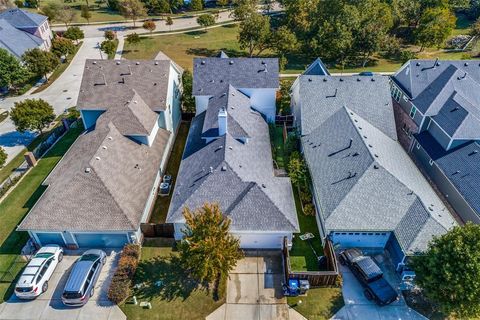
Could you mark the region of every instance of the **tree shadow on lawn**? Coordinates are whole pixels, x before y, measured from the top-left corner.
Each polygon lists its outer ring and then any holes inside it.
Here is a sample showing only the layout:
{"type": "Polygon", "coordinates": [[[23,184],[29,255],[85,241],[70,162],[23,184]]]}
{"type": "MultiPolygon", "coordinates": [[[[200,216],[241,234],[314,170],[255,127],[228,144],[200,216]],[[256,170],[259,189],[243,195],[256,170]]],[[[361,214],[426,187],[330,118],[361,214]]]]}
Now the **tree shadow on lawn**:
{"type": "Polygon", "coordinates": [[[141,298],[151,300],[158,297],[163,300],[172,301],[178,299],[186,300],[195,290],[209,290],[197,282],[189,277],[188,273],[181,268],[179,258],[173,255],[166,257],[156,257],[150,260],[140,262],[135,275],[135,282],[145,284],[134,293],[141,298]],[[162,281],[161,287],[156,285],[156,281],[162,281]]]}
{"type": "Polygon", "coordinates": [[[220,51],[222,51],[226,53],[229,57],[248,57],[248,54],[245,52],[223,48],[219,49],[197,48],[189,48],[186,50],[186,54],[191,55],[197,56],[214,57],[218,55],[219,55],[220,51]]]}

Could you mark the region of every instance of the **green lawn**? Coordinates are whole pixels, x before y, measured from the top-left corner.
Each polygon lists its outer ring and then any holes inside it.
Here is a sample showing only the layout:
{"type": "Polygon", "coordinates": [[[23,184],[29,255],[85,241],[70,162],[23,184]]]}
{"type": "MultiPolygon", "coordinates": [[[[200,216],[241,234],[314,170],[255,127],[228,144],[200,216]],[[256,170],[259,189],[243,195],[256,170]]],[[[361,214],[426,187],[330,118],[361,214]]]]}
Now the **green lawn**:
{"type": "Polygon", "coordinates": [[[224,303],[224,298],[214,302],[211,293],[197,287],[196,283],[189,281],[177,265],[168,259],[170,255],[175,253],[171,247],[150,247],[147,242],[142,248],[142,258],[136,273],[135,280],[136,283],[144,283],[146,286],[136,291],[135,294],[139,302],[144,301],[149,301],[152,305],[152,309],[144,309],[140,306],[127,303],[120,306],[123,311],[129,320],[151,320],[183,319],[196,320],[205,319],[205,317],[224,303]],[[160,279],[164,284],[160,287],[155,286],[155,282],[160,279]]]}
{"type": "Polygon", "coordinates": [[[0,204],[0,217],[3,221],[0,225],[0,273],[4,281],[0,283],[0,299],[5,300],[11,295],[11,282],[24,265],[24,262],[15,262],[21,249],[28,238],[27,233],[14,231],[16,227],[46,189],[41,184],[43,181],[83,130],[81,125],[77,128],[72,129],[60,140],[54,146],[23,179],[15,188],[0,204]],[[4,274],[14,264],[13,273],[11,276],[4,274]]]}
{"type": "Polygon", "coordinates": [[[329,319],[339,310],[343,307],[344,303],[341,292],[341,288],[318,288],[309,290],[307,296],[289,297],[287,299],[288,304],[309,320],[320,320],[329,319]],[[299,303],[300,299],[302,303],[299,303]]]}
{"type": "Polygon", "coordinates": [[[308,242],[300,239],[299,236],[306,233],[312,233],[314,237],[311,242],[318,256],[323,255],[323,248],[315,216],[308,216],[303,213],[297,190],[294,186],[294,193],[295,203],[297,210],[297,214],[301,231],[297,234],[294,234],[292,249],[290,251],[290,255],[291,269],[294,271],[318,271],[320,270],[314,253],[308,242]]]}
{"type": "Polygon", "coordinates": [[[274,159],[276,163],[279,168],[286,168],[287,164],[286,161],[286,157],[284,152],[283,133],[283,127],[275,126],[274,130],[273,131],[273,138],[272,136],[273,148],[275,149],[274,153],[275,159],[274,159]]]}
{"type": "Polygon", "coordinates": [[[68,60],[64,62],[59,64],[58,66],[52,73],[48,79],[48,81],[44,83],[35,90],[34,89],[33,93],[38,93],[44,90],[50,86],[68,67],[70,64],[72,60],[84,42],[80,42],[79,44],[75,46],[75,51],[71,54],[67,56],[68,60]]]}
{"type": "MultiPolygon", "coordinates": [[[[172,175],[174,184],[175,183],[179,168],[183,152],[188,134],[189,128],[189,123],[182,122],[179,127],[175,142],[173,146],[172,152],[169,158],[167,165],[166,173],[172,175]]],[[[168,210],[173,192],[173,186],[169,196],[163,197],[157,197],[152,213],[150,220],[150,222],[155,223],[165,223],[166,216],[168,212],[168,210]]]]}

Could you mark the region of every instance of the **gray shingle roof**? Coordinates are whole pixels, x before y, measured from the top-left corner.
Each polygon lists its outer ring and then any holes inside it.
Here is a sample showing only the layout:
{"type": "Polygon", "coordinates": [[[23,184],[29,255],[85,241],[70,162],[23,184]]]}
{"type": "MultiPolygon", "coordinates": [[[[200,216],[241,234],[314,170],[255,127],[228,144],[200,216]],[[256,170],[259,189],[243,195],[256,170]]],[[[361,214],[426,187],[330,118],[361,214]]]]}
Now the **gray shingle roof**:
{"type": "Polygon", "coordinates": [[[431,135],[427,130],[415,136],[416,139],[444,173],[473,209],[480,213],[480,144],[474,141],[466,143],[446,152],[431,135]]]}
{"type": "Polygon", "coordinates": [[[389,89],[388,81],[388,77],[380,76],[367,77],[319,76],[302,75],[299,79],[300,90],[299,94],[301,106],[301,126],[302,134],[308,134],[317,128],[318,124],[323,122],[340,109],[346,107],[358,114],[387,135],[393,139],[397,139],[392,108],[392,102],[389,89]]]}
{"type": "Polygon", "coordinates": [[[12,25],[17,28],[38,27],[42,24],[47,20],[46,16],[30,12],[16,8],[11,8],[13,9],[8,9],[0,13],[0,19],[4,19],[12,25]]]}
{"type": "MultiPolygon", "coordinates": [[[[228,133],[215,139],[207,144],[202,137],[202,131],[205,126],[208,109],[196,117],[192,122],[167,218],[167,222],[184,222],[182,211],[185,206],[192,208],[200,207],[204,202],[218,202],[221,208],[232,220],[232,231],[298,231],[298,224],[291,186],[289,178],[274,177],[271,151],[268,128],[267,124],[260,114],[250,108],[249,99],[237,90],[230,88],[227,99],[235,102],[233,109],[231,101],[227,101],[229,118],[238,123],[249,137],[247,144],[238,140],[230,133],[230,121],[228,125],[228,133]]],[[[215,105],[215,97],[210,101],[215,105]]]]}
{"type": "Polygon", "coordinates": [[[480,65],[479,61],[444,61],[422,60],[411,60],[392,78],[410,97],[414,105],[426,116],[431,116],[453,139],[478,139],[480,135],[480,96],[480,65]]]}
{"type": "Polygon", "coordinates": [[[309,65],[303,73],[303,75],[321,75],[325,76],[326,75],[330,75],[329,71],[328,70],[319,57],[313,63],[309,65]]]}
{"type": "Polygon", "coordinates": [[[195,58],[193,70],[193,95],[200,95],[215,96],[226,92],[229,85],[231,85],[238,89],[253,88],[279,88],[279,82],[278,76],[279,68],[277,58],[220,58],[214,57],[212,58],[195,58]]]}
{"type": "MultiPolygon", "coordinates": [[[[141,87],[141,83],[131,83],[127,80],[125,84],[118,85],[123,89],[115,88],[108,93],[117,92],[123,99],[109,101],[103,96],[99,99],[89,96],[81,95],[78,104],[93,109],[107,109],[97,120],[95,126],[81,135],[43,183],[49,186],[27,216],[19,226],[19,230],[96,231],[133,231],[138,230],[147,200],[152,193],[152,189],[171,134],[168,130],[159,129],[151,146],[141,144],[126,136],[137,134],[142,135],[151,134],[159,115],[146,103],[144,97],[152,99],[153,95],[140,95],[148,90],[141,87]],[[99,105],[90,103],[108,103],[99,105]]],[[[161,72],[157,74],[158,89],[166,92],[156,92],[155,96],[166,96],[168,79],[161,72]]],[[[106,70],[116,65],[114,61],[106,63],[98,63],[106,70]]],[[[142,84],[151,90],[149,80],[142,84]]],[[[95,88],[91,94],[100,94],[95,88]]],[[[134,73],[144,69],[131,69],[134,73]]],[[[116,86],[110,82],[106,88],[116,86]]],[[[115,79],[111,74],[107,81],[115,79]]],[[[152,62],[149,67],[157,66],[152,62]]],[[[81,86],[92,83],[88,81],[81,86]]]]}
{"type": "Polygon", "coordinates": [[[0,17],[0,47],[5,49],[18,58],[19,58],[28,50],[36,48],[43,44],[43,40],[38,37],[18,29],[13,26],[7,21],[0,17]]]}
{"type": "Polygon", "coordinates": [[[441,234],[454,225],[455,222],[415,165],[397,142],[358,114],[345,107],[339,109],[322,122],[318,122],[315,129],[301,138],[305,156],[312,178],[316,195],[320,202],[320,206],[327,230],[358,231],[393,231],[399,239],[400,244],[405,252],[412,253],[426,249],[428,241],[422,242],[418,240],[419,233],[432,234],[441,234]],[[403,225],[412,220],[419,222],[426,221],[419,230],[404,230],[403,225]],[[440,232],[433,224],[427,224],[431,218],[441,226],[440,232]]]}
{"type": "Polygon", "coordinates": [[[162,111],[166,109],[166,105],[168,81],[171,65],[170,60],[141,60],[137,61],[123,60],[95,60],[87,59],[83,75],[77,106],[78,110],[105,110],[118,105],[125,105],[132,97],[131,90],[135,90],[144,102],[154,111],[162,111]]]}

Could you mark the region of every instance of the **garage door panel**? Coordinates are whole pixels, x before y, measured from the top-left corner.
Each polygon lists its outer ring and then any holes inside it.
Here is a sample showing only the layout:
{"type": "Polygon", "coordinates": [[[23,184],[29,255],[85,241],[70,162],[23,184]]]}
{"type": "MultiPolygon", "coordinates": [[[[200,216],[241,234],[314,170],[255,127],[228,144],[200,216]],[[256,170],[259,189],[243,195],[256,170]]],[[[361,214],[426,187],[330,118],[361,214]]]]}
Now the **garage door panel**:
{"type": "Polygon", "coordinates": [[[56,244],[62,246],[66,246],[63,238],[61,233],[36,233],[36,235],[42,246],[44,246],[48,244],[56,244]]]}
{"type": "Polygon", "coordinates": [[[286,235],[284,234],[269,234],[265,235],[259,234],[233,234],[240,238],[240,242],[241,248],[246,249],[281,249],[283,245],[283,240],[286,235]]]}
{"type": "Polygon", "coordinates": [[[106,234],[84,233],[76,233],[74,235],[77,243],[80,248],[112,248],[123,247],[128,241],[127,234],[106,234]]]}
{"type": "Polygon", "coordinates": [[[384,248],[386,245],[390,237],[390,232],[331,232],[332,241],[335,245],[339,245],[343,248],[359,247],[366,248],[384,248]]]}

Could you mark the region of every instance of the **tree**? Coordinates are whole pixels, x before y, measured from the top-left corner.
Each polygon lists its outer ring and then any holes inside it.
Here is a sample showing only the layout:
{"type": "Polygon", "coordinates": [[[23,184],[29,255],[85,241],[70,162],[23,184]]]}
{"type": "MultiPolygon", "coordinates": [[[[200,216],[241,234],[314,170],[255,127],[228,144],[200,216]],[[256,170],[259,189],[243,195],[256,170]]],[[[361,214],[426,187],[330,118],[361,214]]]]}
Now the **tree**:
{"type": "Polygon", "coordinates": [[[229,233],[230,229],[231,220],[222,213],[218,204],[213,204],[205,203],[202,207],[192,212],[188,207],[184,209],[183,213],[186,223],[186,230],[184,230],[184,240],[178,245],[180,256],[180,260],[183,268],[189,272],[191,276],[201,282],[212,283],[217,280],[228,275],[228,272],[234,268],[238,260],[242,258],[243,254],[240,248],[240,240],[229,233]]]}
{"type": "Polygon", "coordinates": [[[295,34],[286,26],[281,26],[275,31],[273,33],[271,37],[271,47],[276,51],[278,55],[284,56],[284,55],[292,52],[298,49],[298,41],[295,34]]]}
{"type": "Polygon", "coordinates": [[[426,10],[422,15],[417,29],[414,34],[416,41],[420,46],[420,51],[423,51],[424,48],[434,46],[439,47],[443,45],[455,27],[456,21],[455,15],[447,8],[432,8],[426,10]]]}
{"type": "Polygon", "coordinates": [[[211,26],[215,24],[215,16],[211,14],[203,14],[197,17],[197,23],[201,26],[205,28],[205,32],[207,32],[207,27],[211,26]]]}
{"type": "Polygon", "coordinates": [[[111,30],[106,30],[104,33],[104,35],[105,39],[110,40],[114,40],[116,36],[115,32],[111,30]]]}
{"type": "Polygon", "coordinates": [[[25,3],[27,7],[32,8],[38,8],[40,5],[39,0],[25,0],[25,3]]]}
{"type": "Polygon", "coordinates": [[[69,55],[75,52],[75,46],[71,40],[64,37],[57,37],[52,40],[52,53],[56,54],[60,59],[63,55],[65,57],[65,61],[67,61],[69,55]]]}
{"type": "Polygon", "coordinates": [[[255,50],[256,50],[258,55],[259,54],[268,48],[271,44],[270,39],[271,41],[270,18],[267,16],[265,16],[258,13],[254,13],[240,23],[240,27],[239,32],[238,39],[241,49],[247,49],[249,56],[252,57],[255,50]]]}
{"type": "Polygon", "coordinates": [[[290,156],[289,158],[288,169],[289,176],[293,184],[298,187],[301,186],[305,184],[307,179],[307,169],[305,163],[298,152],[294,151],[290,156]]]}
{"type": "Polygon", "coordinates": [[[255,13],[256,13],[257,1],[255,0],[234,0],[233,3],[235,7],[231,14],[235,20],[240,21],[247,19],[249,17],[255,13]]]}
{"type": "Polygon", "coordinates": [[[76,41],[77,45],[78,44],[78,40],[84,39],[84,32],[80,28],[76,26],[72,26],[67,29],[63,35],[63,37],[68,39],[76,41]]]}
{"type": "Polygon", "coordinates": [[[57,20],[65,24],[66,28],[68,28],[68,25],[74,20],[76,16],[76,12],[71,9],[72,8],[68,6],[64,6],[64,7],[60,9],[57,11],[56,20],[57,20]]]}
{"type": "Polygon", "coordinates": [[[189,6],[190,10],[194,11],[198,11],[203,10],[203,0],[191,0],[189,6]]]}
{"type": "Polygon", "coordinates": [[[138,34],[137,33],[134,33],[127,35],[126,39],[127,43],[132,44],[136,44],[140,42],[141,40],[138,34]]]}
{"type": "Polygon", "coordinates": [[[170,13],[176,12],[179,9],[184,5],[184,1],[182,0],[168,0],[169,5],[170,9],[170,13]]]}
{"type": "Polygon", "coordinates": [[[26,99],[22,101],[14,103],[14,107],[11,109],[10,116],[18,131],[20,132],[24,132],[28,130],[35,130],[42,134],[44,128],[50,124],[55,118],[55,114],[52,106],[42,99],[26,99]]]}
{"type": "Polygon", "coordinates": [[[82,5],[81,8],[81,17],[87,20],[88,25],[89,23],[90,18],[91,20],[92,15],[88,6],[89,5],[82,5]]]}
{"type": "Polygon", "coordinates": [[[5,148],[0,147],[0,168],[2,168],[5,164],[8,156],[5,150],[3,149],[5,148]]]}
{"type": "Polygon", "coordinates": [[[122,0],[119,2],[120,12],[124,18],[133,20],[134,27],[135,27],[135,23],[137,19],[143,17],[147,15],[147,12],[143,3],[138,0],[122,0]]]}
{"type": "Polygon", "coordinates": [[[55,69],[59,65],[59,60],[52,52],[44,51],[38,48],[34,48],[25,52],[22,59],[26,66],[29,71],[35,75],[40,76],[44,76],[47,80],[47,74],[55,69]]]}
{"type": "Polygon", "coordinates": [[[455,227],[446,234],[433,240],[424,254],[413,257],[412,266],[416,274],[415,283],[421,287],[427,297],[438,304],[447,315],[453,314],[457,319],[477,318],[480,314],[480,253],[478,249],[480,245],[480,226],[468,222],[464,227],[459,226],[455,227]]]}
{"type": "Polygon", "coordinates": [[[150,20],[148,20],[143,23],[143,28],[147,30],[151,33],[156,29],[156,25],[154,21],[150,20]]]}
{"type": "Polygon", "coordinates": [[[166,25],[169,26],[169,31],[171,31],[171,26],[172,26],[174,22],[172,18],[169,16],[168,16],[165,21],[166,25]]]}
{"type": "Polygon", "coordinates": [[[61,10],[61,6],[58,3],[54,2],[50,2],[41,8],[41,12],[46,16],[47,16],[50,23],[56,19],[58,11],[61,10]]]}
{"type": "Polygon", "coordinates": [[[107,0],[107,5],[110,10],[115,11],[119,11],[119,0],[107,0]]]}
{"type": "Polygon", "coordinates": [[[193,96],[192,95],[192,91],[193,79],[192,74],[189,70],[185,70],[182,75],[182,83],[183,89],[182,102],[183,110],[186,112],[191,113],[195,113],[195,100],[193,96]]]}
{"type": "Polygon", "coordinates": [[[229,0],[217,0],[216,3],[219,6],[224,7],[228,5],[229,4],[229,0]]]}
{"type": "Polygon", "coordinates": [[[29,77],[29,73],[25,67],[14,56],[9,53],[6,49],[0,48],[0,87],[14,88],[16,89],[27,81],[29,77]]]}
{"type": "Polygon", "coordinates": [[[116,47],[117,47],[114,41],[112,40],[106,40],[101,43],[100,49],[108,55],[113,55],[116,51],[116,47]]]}

